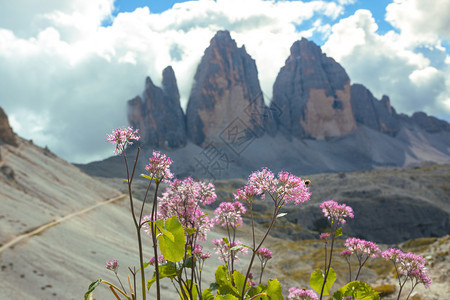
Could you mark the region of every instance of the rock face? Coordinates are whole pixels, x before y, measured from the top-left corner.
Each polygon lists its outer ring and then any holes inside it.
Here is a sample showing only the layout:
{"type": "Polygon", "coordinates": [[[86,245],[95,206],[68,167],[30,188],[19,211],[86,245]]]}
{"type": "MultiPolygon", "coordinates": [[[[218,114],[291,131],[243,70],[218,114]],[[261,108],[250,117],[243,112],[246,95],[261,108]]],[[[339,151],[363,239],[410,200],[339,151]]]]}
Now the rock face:
{"type": "Polygon", "coordinates": [[[173,70],[170,66],[163,70],[162,88],[155,86],[149,77],[146,78],[145,87],[142,97],[138,96],[128,101],[128,116],[129,124],[135,128],[139,128],[143,144],[151,144],[152,146],[164,148],[176,148],[184,146],[187,140],[185,122],[185,118],[180,105],[180,98],[175,75],[173,70]]]}
{"type": "Polygon", "coordinates": [[[241,138],[261,135],[264,129],[264,114],[267,109],[264,103],[263,97],[258,79],[257,70],[255,62],[246,51],[244,46],[238,48],[235,41],[231,37],[229,31],[219,31],[212,39],[209,46],[205,51],[194,77],[195,81],[191,91],[186,113],[186,120],[188,136],[195,144],[204,146],[213,141],[217,142],[223,133],[232,127],[241,138]]]}
{"type": "Polygon", "coordinates": [[[354,116],[357,123],[362,124],[377,131],[388,134],[394,137],[400,129],[400,125],[399,118],[394,108],[390,105],[390,101],[387,96],[383,96],[381,100],[376,99],[367,88],[360,84],[353,84],[351,87],[351,103],[354,116]]]}
{"type": "Polygon", "coordinates": [[[7,116],[1,107],[0,108],[0,143],[2,142],[15,146],[17,146],[16,136],[9,124],[8,118],[7,116]]]}
{"type": "Polygon", "coordinates": [[[412,115],[411,120],[418,125],[423,129],[428,132],[431,133],[435,133],[443,131],[450,131],[450,124],[442,120],[440,120],[432,116],[428,116],[426,113],[422,112],[417,112],[412,115]]]}
{"type": "Polygon", "coordinates": [[[351,133],[356,129],[356,123],[352,113],[352,109],[350,101],[350,80],[344,69],[331,58],[326,56],[317,45],[303,38],[293,44],[290,50],[291,53],[277,76],[273,89],[273,96],[272,107],[280,108],[281,114],[277,119],[280,132],[300,138],[309,137],[320,139],[328,137],[341,136],[351,133]]]}

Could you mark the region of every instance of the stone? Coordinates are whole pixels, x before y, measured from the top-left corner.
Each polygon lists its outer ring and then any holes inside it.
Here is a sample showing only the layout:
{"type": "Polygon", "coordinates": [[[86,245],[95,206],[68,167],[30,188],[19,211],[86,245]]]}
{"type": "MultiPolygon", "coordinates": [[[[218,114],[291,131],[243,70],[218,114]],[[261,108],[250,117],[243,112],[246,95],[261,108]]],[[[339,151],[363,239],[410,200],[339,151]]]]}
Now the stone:
{"type": "Polygon", "coordinates": [[[0,106],[0,143],[3,142],[14,146],[18,146],[16,134],[15,134],[10,126],[8,118],[6,114],[2,108],[0,106]]]}
{"type": "Polygon", "coordinates": [[[276,118],[279,130],[286,135],[301,138],[310,138],[321,139],[346,135],[356,130],[356,123],[352,111],[350,100],[350,80],[344,69],[333,59],[325,55],[317,45],[303,38],[293,44],[290,50],[290,55],[281,69],[274,84],[273,91],[273,99],[271,107],[278,107],[282,111],[276,118]]]}
{"type": "Polygon", "coordinates": [[[187,139],[184,114],[180,105],[180,98],[175,74],[171,66],[169,66],[163,70],[162,77],[162,88],[156,86],[149,77],[146,78],[145,89],[142,96],[138,96],[128,101],[128,120],[130,125],[140,130],[141,142],[159,148],[178,148],[186,145],[187,139]]]}
{"type": "Polygon", "coordinates": [[[244,46],[239,48],[228,31],[220,31],[211,39],[210,46],[206,49],[196,72],[186,112],[187,131],[189,139],[198,145],[205,146],[211,143],[220,144],[237,143],[260,136],[265,132],[265,126],[272,126],[268,120],[271,115],[267,115],[268,109],[264,101],[258,78],[258,73],[255,62],[246,51],[244,46]]]}
{"type": "Polygon", "coordinates": [[[380,132],[393,136],[397,134],[401,127],[399,118],[394,108],[391,106],[389,97],[384,95],[381,100],[376,99],[370,91],[364,86],[360,84],[353,84],[351,87],[351,103],[354,116],[357,124],[361,124],[380,132]]]}

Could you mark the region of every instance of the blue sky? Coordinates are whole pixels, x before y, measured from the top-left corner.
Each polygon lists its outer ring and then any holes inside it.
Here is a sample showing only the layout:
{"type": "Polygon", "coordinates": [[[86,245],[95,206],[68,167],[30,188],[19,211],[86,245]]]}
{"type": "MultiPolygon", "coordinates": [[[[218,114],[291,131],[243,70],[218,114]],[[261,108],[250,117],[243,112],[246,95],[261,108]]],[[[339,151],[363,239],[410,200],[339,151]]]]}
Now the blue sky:
{"type": "Polygon", "coordinates": [[[150,76],[156,84],[160,83],[162,69],[171,64],[177,77],[182,106],[186,107],[195,71],[205,49],[217,30],[228,29],[239,46],[245,45],[247,51],[256,62],[261,86],[269,103],[271,97],[273,81],[287,58],[291,44],[304,37],[317,43],[328,56],[332,57],[344,67],[353,83],[362,83],[379,99],[386,93],[397,112],[409,114],[420,110],[449,121],[450,117],[450,0],[435,0],[431,6],[429,0],[317,0],[313,1],[227,0],[168,1],[144,0],[72,0],[58,1],[0,0],[0,105],[8,115],[13,129],[20,135],[50,149],[70,162],[86,162],[103,158],[111,155],[110,146],[104,142],[106,132],[127,124],[126,101],[143,92],[145,76],[150,76]]]}

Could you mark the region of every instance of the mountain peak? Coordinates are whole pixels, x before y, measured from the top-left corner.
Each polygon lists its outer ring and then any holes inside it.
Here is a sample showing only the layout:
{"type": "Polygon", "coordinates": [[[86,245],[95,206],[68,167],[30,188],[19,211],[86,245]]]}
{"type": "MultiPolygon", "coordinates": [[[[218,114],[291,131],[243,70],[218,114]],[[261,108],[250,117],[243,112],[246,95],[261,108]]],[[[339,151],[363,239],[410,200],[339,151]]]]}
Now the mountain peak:
{"type": "Polygon", "coordinates": [[[350,102],[350,80],[344,69],[331,58],[327,57],[316,44],[303,38],[304,39],[294,42],[290,49],[291,53],[277,76],[273,89],[273,101],[272,105],[281,109],[282,114],[278,120],[279,129],[289,136],[294,136],[300,138],[309,137],[320,139],[346,135],[356,130],[356,123],[354,119],[350,102]]]}
{"type": "Polygon", "coordinates": [[[206,49],[194,77],[195,81],[190,94],[186,115],[187,126],[189,138],[198,145],[204,145],[212,141],[225,130],[236,122],[247,132],[258,135],[262,130],[264,120],[262,112],[266,108],[264,102],[258,78],[258,74],[255,62],[247,52],[244,47],[238,48],[235,41],[231,37],[229,31],[219,31],[211,40],[210,46],[206,49]]]}

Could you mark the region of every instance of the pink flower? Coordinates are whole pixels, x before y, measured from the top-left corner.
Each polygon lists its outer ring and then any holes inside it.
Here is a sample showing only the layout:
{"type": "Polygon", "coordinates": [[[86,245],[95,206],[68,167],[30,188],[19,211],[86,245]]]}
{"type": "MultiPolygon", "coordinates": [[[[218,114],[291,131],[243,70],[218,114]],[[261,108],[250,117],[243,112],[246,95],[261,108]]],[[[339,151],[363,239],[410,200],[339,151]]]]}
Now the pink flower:
{"type": "Polygon", "coordinates": [[[382,253],[382,257],[388,260],[393,261],[399,275],[402,276],[409,277],[411,280],[415,280],[416,282],[424,284],[427,289],[431,285],[431,280],[427,274],[427,270],[425,266],[426,262],[424,258],[420,255],[409,252],[404,254],[400,249],[390,248],[382,253]]]}
{"type": "Polygon", "coordinates": [[[375,258],[379,256],[381,254],[381,250],[378,247],[376,243],[369,241],[363,240],[356,238],[348,238],[345,243],[346,249],[352,253],[352,254],[356,254],[359,258],[367,257],[371,257],[375,258]]]}
{"type": "Polygon", "coordinates": [[[198,244],[197,243],[192,251],[192,253],[197,260],[199,260],[203,261],[211,257],[211,253],[207,251],[205,252],[203,252],[203,247],[200,245],[198,244]]]}
{"type": "Polygon", "coordinates": [[[170,182],[169,186],[159,199],[158,218],[162,218],[167,219],[175,215],[185,228],[195,228],[198,240],[202,241],[206,240],[207,233],[213,228],[214,224],[203,211],[199,207],[200,203],[208,204],[216,200],[216,196],[214,185],[211,183],[207,184],[203,182],[198,182],[189,177],[182,180],[176,179],[170,182]]]}
{"type": "Polygon", "coordinates": [[[216,224],[220,224],[222,226],[231,226],[236,228],[241,225],[242,221],[241,214],[245,214],[246,210],[242,203],[237,201],[232,203],[230,202],[224,202],[220,203],[219,207],[214,211],[215,215],[213,220],[216,224]]]}
{"type": "Polygon", "coordinates": [[[325,201],[319,206],[321,207],[325,217],[327,217],[330,221],[335,222],[339,225],[340,224],[345,224],[346,222],[345,218],[347,217],[354,218],[353,211],[351,207],[346,205],[347,204],[339,204],[335,201],[333,200],[327,200],[329,201],[325,201]]]}
{"type": "Polygon", "coordinates": [[[317,296],[312,289],[307,290],[305,289],[300,289],[295,287],[291,287],[289,290],[288,300],[318,300],[318,298],[317,296]]]}
{"type": "Polygon", "coordinates": [[[348,250],[343,250],[340,254],[341,257],[347,258],[351,256],[352,255],[352,251],[348,250]]]}
{"type": "Polygon", "coordinates": [[[118,128],[112,131],[112,134],[107,134],[107,140],[116,145],[115,154],[121,154],[125,148],[127,144],[131,145],[134,143],[130,141],[132,140],[136,140],[136,141],[140,139],[140,136],[137,135],[138,131],[138,129],[137,129],[133,131],[133,127],[130,127],[126,128],[118,128]]]}
{"type": "Polygon", "coordinates": [[[117,259],[112,259],[114,260],[111,260],[107,262],[105,267],[109,270],[113,271],[113,272],[117,273],[117,272],[119,265],[117,259]]]}
{"type": "MultiPolygon", "coordinates": [[[[159,255],[158,258],[158,264],[164,264],[168,262],[165,260],[163,255],[159,255]]],[[[155,264],[155,257],[152,257],[149,261],[149,265],[152,266],[156,265],[155,264]]]]}
{"type": "Polygon", "coordinates": [[[261,248],[257,250],[257,254],[260,259],[268,260],[272,258],[272,253],[269,249],[265,248],[261,248]]]}
{"type": "Polygon", "coordinates": [[[330,234],[328,233],[321,233],[320,235],[320,239],[325,241],[326,243],[327,241],[330,236],[330,234]]]}
{"type": "Polygon", "coordinates": [[[170,170],[170,166],[173,162],[171,159],[164,154],[162,154],[158,151],[153,151],[153,157],[149,158],[149,164],[145,166],[145,169],[149,172],[151,177],[158,179],[159,181],[163,180],[167,181],[173,178],[173,175],[170,170]]]}
{"type": "Polygon", "coordinates": [[[236,250],[232,250],[230,249],[234,247],[242,244],[242,242],[240,241],[233,242],[228,244],[223,240],[225,239],[215,239],[214,238],[213,243],[215,246],[216,254],[218,254],[220,260],[226,263],[228,263],[232,257],[234,261],[238,261],[239,259],[237,255],[240,253],[244,255],[245,255],[249,252],[247,247],[242,247],[236,250]]]}
{"type": "Polygon", "coordinates": [[[268,169],[265,168],[260,171],[253,172],[249,177],[247,184],[243,189],[239,190],[235,195],[236,200],[251,202],[254,196],[259,196],[262,200],[268,193],[276,204],[277,205],[282,205],[285,203],[289,203],[293,202],[298,205],[309,200],[311,195],[305,181],[287,172],[278,172],[278,178],[268,169]]]}
{"type": "Polygon", "coordinates": [[[264,269],[266,265],[268,261],[268,260],[272,259],[272,253],[269,249],[265,248],[259,248],[256,253],[261,262],[262,269],[263,267],[264,269]]]}

